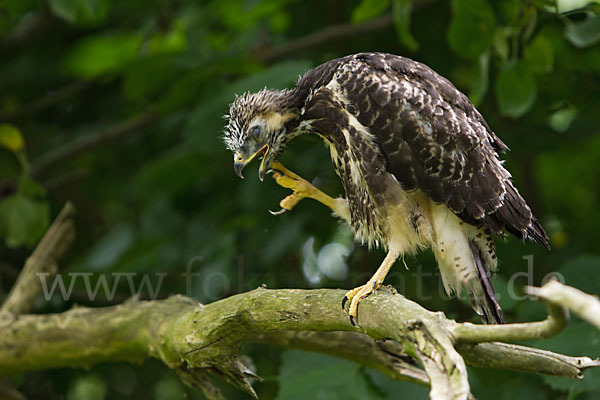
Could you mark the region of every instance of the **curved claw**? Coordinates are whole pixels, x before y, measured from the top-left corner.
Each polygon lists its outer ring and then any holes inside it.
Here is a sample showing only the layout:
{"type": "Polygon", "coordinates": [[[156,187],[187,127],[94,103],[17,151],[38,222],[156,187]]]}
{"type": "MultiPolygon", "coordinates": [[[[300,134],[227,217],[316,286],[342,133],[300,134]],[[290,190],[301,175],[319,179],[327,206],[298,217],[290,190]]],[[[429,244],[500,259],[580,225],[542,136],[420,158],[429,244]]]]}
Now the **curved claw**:
{"type": "Polygon", "coordinates": [[[345,310],[345,305],[348,300],[348,297],[346,296],[344,296],[342,300],[341,306],[343,310],[344,308],[345,310]]]}
{"type": "Polygon", "coordinates": [[[272,168],[267,171],[268,174],[278,174],[283,175],[283,172],[280,170],[273,168],[272,168]]]}
{"type": "Polygon", "coordinates": [[[357,325],[357,319],[356,322],[354,318],[351,314],[349,317],[351,325],[356,327],[357,325]]]}
{"type": "Polygon", "coordinates": [[[273,211],[269,210],[269,211],[272,215],[277,216],[281,215],[288,211],[287,209],[283,208],[281,210],[277,211],[273,211]]]}

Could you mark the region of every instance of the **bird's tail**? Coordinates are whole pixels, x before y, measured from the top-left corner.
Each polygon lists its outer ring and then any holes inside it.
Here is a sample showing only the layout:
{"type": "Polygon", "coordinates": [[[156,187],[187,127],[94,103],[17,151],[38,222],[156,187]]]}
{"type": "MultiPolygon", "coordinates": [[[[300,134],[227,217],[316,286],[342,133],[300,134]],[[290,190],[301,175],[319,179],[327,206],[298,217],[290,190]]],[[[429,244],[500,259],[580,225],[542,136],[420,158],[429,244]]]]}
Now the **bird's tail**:
{"type": "Polygon", "coordinates": [[[486,268],[484,264],[484,259],[479,248],[474,240],[470,238],[469,244],[477,271],[478,278],[478,282],[472,282],[467,289],[469,293],[474,310],[479,314],[483,322],[487,324],[504,324],[505,320],[489,276],[489,270],[492,268],[486,268]]]}
{"type": "Polygon", "coordinates": [[[488,272],[495,272],[497,263],[493,239],[489,231],[484,228],[468,225],[446,207],[439,206],[433,208],[432,213],[434,240],[432,248],[439,267],[445,290],[450,295],[459,294],[464,287],[470,298],[472,307],[481,317],[484,323],[504,323],[504,319],[493,288],[489,279],[488,272]]]}

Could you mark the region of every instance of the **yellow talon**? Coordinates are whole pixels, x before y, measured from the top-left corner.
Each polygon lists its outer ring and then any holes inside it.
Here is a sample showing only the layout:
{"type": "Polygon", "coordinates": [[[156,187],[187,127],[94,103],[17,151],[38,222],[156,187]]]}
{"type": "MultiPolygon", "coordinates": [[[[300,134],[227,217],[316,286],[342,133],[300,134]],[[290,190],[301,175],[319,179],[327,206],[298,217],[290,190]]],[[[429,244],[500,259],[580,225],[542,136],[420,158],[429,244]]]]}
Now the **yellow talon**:
{"type": "Polygon", "coordinates": [[[297,205],[299,201],[306,197],[314,197],[318,190],[311,184],[296,174],[288,170],[280,162],[274,162],[271,171],[275,180],[281,186],[293,190],[293,193],[281,200],[279,204],[281,208],[281,210],[277,212],[270,212],[275,215],[279,215],[286,211],[290,211],[297,205]]]}
{"type": "Polygon", "coordinates": [[[289,170],[280,163],[275,161],[272,166],[270,171],[278,184],[285,188],[291,189],[293,193],[284,198],[280,203],[282,210],[270,213],[275,215],[279,215],[286,211],[290,210],[298,204],[298,202],[304,198],[311,198],[316,200],[329,207],[336,215],[350,222],[350,215],[346,199],[340,198],[333,198],[324,193],[314,186],[309,182],[293,172],[289,170]]]}
{"type": "Polygon", "coordinates": [[[348,300],[350,303],[348,314],[349,314],[352,325],[356,325],[358,321],[358,307],[360,302],[365,298],[381,287],[382,283],[372,279],[365,284],[349,291],[345,294],[342,305],[343,307],[348,300]]]}
{"type": "Polygon", "coordinates": [[[360,302],[382,286],[384,280],[389,270],[398,256],[397,251],[390,250],[383,261],[379,268],[366,284],[353,289],[347,292],[342,301],[342,309],[348,300],[350,304],[348,312],[351,324],[356,326],[358,321],[358,307],[360,302]]]}

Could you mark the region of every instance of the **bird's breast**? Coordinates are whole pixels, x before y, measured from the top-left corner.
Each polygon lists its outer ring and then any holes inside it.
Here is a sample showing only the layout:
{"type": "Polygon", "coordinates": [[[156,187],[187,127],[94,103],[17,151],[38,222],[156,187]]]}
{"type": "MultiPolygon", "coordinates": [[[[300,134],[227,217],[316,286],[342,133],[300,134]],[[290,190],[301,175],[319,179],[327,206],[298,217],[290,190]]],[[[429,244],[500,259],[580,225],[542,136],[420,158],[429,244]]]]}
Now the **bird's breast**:
{"type": "Polygon", "coordinates": [[[358,240],[371,246],[382,246],[386,248],[394,247],[400,254],[413,253],[420,249],[428,246],[431,240],[431,232],[429,202],[428,198],[418,191],[406,192],[393,175],[387,172],[384,165],[346,150],[339,152],[339,147],[329,142],[329,147],[334,168],[341,180],[347,197],[351,218],[351,225],[358,240]]]}

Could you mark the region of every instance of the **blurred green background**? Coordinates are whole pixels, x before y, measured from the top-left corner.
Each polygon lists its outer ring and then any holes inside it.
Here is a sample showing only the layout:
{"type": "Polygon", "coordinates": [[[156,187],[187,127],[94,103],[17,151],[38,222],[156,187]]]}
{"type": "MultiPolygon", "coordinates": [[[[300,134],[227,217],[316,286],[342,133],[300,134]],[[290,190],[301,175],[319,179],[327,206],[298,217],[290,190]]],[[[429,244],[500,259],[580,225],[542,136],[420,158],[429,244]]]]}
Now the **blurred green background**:
{"type": "MultiPolygon", "coordinates": [[[[92,272],[89,284],[93,290],[103,275],[114,294],[100,286],[92,300],[82,278],[75,279],[66,302],[59,291],[37,302],[36,313],[60,312],[74,305],[101,306],[119,303],[132,295],[132,287],[117,274],[128,274],[142,298],[163,298],[177,292],[207,303],[266,284],[270,288],[353,287],[365,282],[385,255],[354,244],[349,230],[330,216],[329,210],[309,199],[302,202],[290,213],[277,217],[268,214],[287,193],[268,177],[262,184],[256,177],[257,164],[247,168],[244,181],[233,173],[232,156],[222,145],[223,117],[235,93],[290,86],[307,70],[327,60],[359,51],[385,51],[423,61],[468,94],[498,135],[513,149],[505,158],[516,183],[551,236],[552,251],[511,238],[497,240],[501,270],[494,281],[509,321],[526,321],[545,317],[543,306],[522,296],[523,284],[538,285],[554,271],[568,283],[590,293],[600,294],[600,19],[598,2],[579,1],[397,0],[303,0],[195,0],[0,0],[0,296],[5,297],[34,245],[65,202],[70,199],[77,206],[77,241],[61,267],[66,288],[70,288],[69,272],[92,272]],[[180,274],[187,271],[197,273],[187,280],[180,274]]],[[[261,399],[348,399],[427,398],[427,389],[392,380],[349,362],[316,354],[255,345],[243,348],[264,382],[254,384],[261,399]]],[[[142,365],[106,364],[87,370],[64,369],[16,375],[18,388],[31,399],[200,399],[200,392],[183,386],[174,373],[157,362],[149,361],[142,365]]],[[[591,371],[580,381],[503,371],[470,369],[473,394],[478,398],[591,399],[600,397],[600,371],[591,371]]],[[[477,321],[467,303],[445,297],[431,252],[397,264],[386,281],[431,310],[442,310],[452,319],[477,321]]],[[[343,191],[331,167],[328,152],[316,137],[302,137],[293,142],[281,161],[332,195],[343,191]]],[[[600,356],[600,334],[575,317],[560,336],[533,345],[573,355],[600,356]]],[[[242,399],[249,397],[221,383],[227,398],[242,399]]]]}

